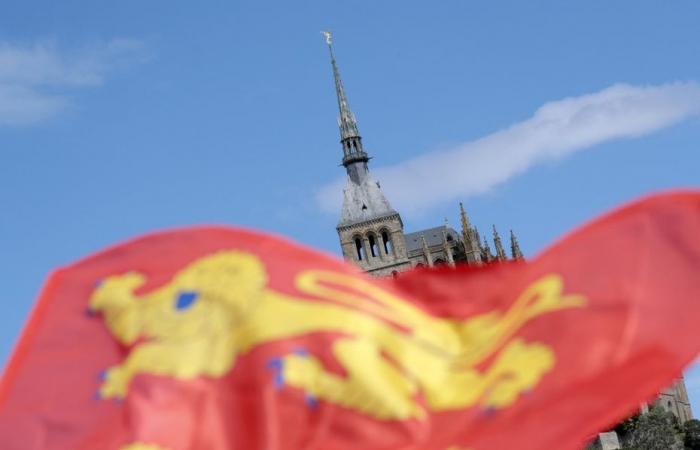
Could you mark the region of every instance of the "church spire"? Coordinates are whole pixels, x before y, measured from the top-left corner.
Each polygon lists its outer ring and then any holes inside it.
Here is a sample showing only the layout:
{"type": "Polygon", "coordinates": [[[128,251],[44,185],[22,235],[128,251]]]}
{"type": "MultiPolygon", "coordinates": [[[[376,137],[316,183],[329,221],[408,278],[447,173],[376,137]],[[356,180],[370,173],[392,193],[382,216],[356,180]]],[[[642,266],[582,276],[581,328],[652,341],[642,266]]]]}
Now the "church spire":
{"type": "Polygon", "coordinates": [[[423,256],[424,256],[426,263],[429,267],[433,267],[433,261],[432,256],[426,242],[425,238],[423,234],[421,234],[421,240],[423,256]]]}
{"type": "Polygon", "coordinates": [[[443,251],[444,251],[447,263],[451,266],[455,266],[454,256],[447,237],[447,232],[448,228],[447,221],[442,233],[443,235],[443,251]]]}
{"type": "Polygon", "coordinates": [[[411,267],[400,214],[394,210],[382,191],[379,182],[375,181],[369,171],[368,164],[369,158],[363,147],[356,120],[350,109],[337,65],[329,31],[323,33],[329,51],[339,111],[340,140],[343,150],[342,164],[348,174],[343,191],[343,202],[339,221],[336,228],[345,260],[356,261],[357,250],[362,248],[364,242],[373,242],[380,248],[379,258],[366,258],[360,264],[363,269],[378,275],[403,270],[411,267]]]}
{"type": "Polygon", "coordinates": [[[346,168],[353,163],[358,162],[367,162],[369,158],[362,145],[362,140],[358,130],[356,119],[349,106],[335,58],[333,50],[330,31],[322,31],[329,49],[334,78],[339,111],[338,123],[340,128],[341,142],[343,149],[343,156],[342,163],[346,168]]]}
{"type": "Polygon", "coordinates": [[[482,260],[486,262],[491,262],[494,258],[491,252],[491,250],[488,242],[485,236],[483,240],[482,253],[482,260]]]}
{"type": "Polygon", "coordinates": [[[475,228],[472,228],[467,215],[464,209],[462,202],[459,203],[460,209],[460,218],[462,230],[462,239],[465,251],[466,258],[468,263],[477,264],[482,262],[480,244],[477,237],[475,228]]]}
{"type": "Polygon", "coordinates": [[[443,232],[443,249],[448,265],[454,267],[455,265],[454,255],[448,239],[448,233],[450,229],[448,219],[449,218],[445,217],[445,222],[443,232]]]}
{"type": "Polygon", "coordinates": [[[514,230],[510,230],[511,246],[511,250],[512,258],[516,260],[523,259],[523,255],[519,246],[518,240],[517,239],[513,231],[514,230]]]}
{"type": "Polygon", "coordinates": [[[507,259],[507,257],[504,249],[502,243],[500,236],[497,231],[495,225],[493,225],[493,238],[496,250],[497,255],[496,256],[499,261],[503,261],[507,259]]]}

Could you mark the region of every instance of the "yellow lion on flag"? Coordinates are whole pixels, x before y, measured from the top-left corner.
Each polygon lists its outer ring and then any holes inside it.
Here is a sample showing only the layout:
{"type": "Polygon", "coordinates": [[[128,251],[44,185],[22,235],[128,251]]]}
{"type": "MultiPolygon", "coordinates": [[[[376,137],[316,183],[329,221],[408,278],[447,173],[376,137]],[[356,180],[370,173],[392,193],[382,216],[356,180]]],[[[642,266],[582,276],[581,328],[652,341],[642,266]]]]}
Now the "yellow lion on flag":
{"type": "Polygon", "coordinates": [[[147,281],[145,275],[132,271],[103,279],[90,296],[90,309],[100,313],[111,334],[124,345],[133,346],[123,362],[108,369],[99,392],[102,398],[120,398],[126,395],[133,377],[143,373],[187,380],[200,376],[221,377],[233,368],[237,357],[260,345],[317,332],[335,332],[339,336],[331,342],[332,354],[345,369],[345,376],[330,372],[319,358],[302,350],[285,355],[273,362],[278,382],[304,392],[310,398],[329,402],[379,420],[425,419],[428,411],[444,411],[473,407],[503,408],[514,403],[522,392],[532,389],[555,364],[555,355],[545,343],[527,342],[515,335],[524,324],[541,314],[583,306],[586,300],[580,295],[564,295],[561,277],[549,274],[530,285],[507,310],[491,312],[459,321],[434,317],[360,276],[324,270],[310,270],[299,273],[294,280],[299,291],[325,300],[321,302],[288,295],[269,289],[264,265],[254,254],[228,250],[204,256],[183,268],[165,285],[140,296],[134,292],[147,281]],[[490,357],[487,368],[475,368],[490,357]],[[419,392],[424,400],[417,401],[419,392]]]}

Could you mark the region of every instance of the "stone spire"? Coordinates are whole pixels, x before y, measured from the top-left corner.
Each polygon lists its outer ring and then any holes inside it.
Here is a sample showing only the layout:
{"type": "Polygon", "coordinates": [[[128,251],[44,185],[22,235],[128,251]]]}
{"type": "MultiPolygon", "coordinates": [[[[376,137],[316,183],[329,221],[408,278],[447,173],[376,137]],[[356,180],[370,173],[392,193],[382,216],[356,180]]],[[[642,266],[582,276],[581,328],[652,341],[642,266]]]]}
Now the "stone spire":
{"type": "Polygon", "coordinates": [[[472,264],[481,262],[481,250],[475,229],[471,227],[468,217],[461,202],[460,203],[460,218],[462,230],[462,239],[465,251],[467,262],[472,264]]]}
{"type": "Polygon", "coordinates": [[[507,258],[500,236],[497,231],[495,225],[493,225],[493,235],[494,243],[496,250],[496,258],[500,261],[506,260],[507,258]]]}
{"type": "Polygon", "coordinates": [[[491,262],[494,258],[487,240],[485,237],[483,241],[482,254],[482,260],[486,262],[491,262]]]}
{"type": "Polygon", "coordinates": [[[433,261],[432,256],[426,242],[425,238],[423,234],[421,234],[421,237],[422,249],[424,257],[428,266],[431,267],[433,266],[433,261]]]}
{"type": "Polygon", "coordinates": [[[346,168],[351,164],[357,162],[367,162],[369,158],[362,145],[362,140],[358,130],[356,119],[349,106],[334,54],[332,44],[330,32],[322,32],[324,36],[329,49],[335,84],[339,113],[338,124],[340,129],[341,143],[343,147],[343,156],[342,163],[346,168]]]}
{"type": "Polygon", "coordinates": [[[451,266],[455,266],[454,256],[453,255],[452,250],[447,239],[447,228],[448,230],[447,219],[446,222],[445,228],[443,231],[443,248],[446,258],[447,263],[451,266]]]}
{"type": "Polygon", "coordinates": [[[468,217],[463,206],[462,202],[459,203],[460,209],[460,220],[462,229],[462,233],[463,237],[467,236],[468,232],[471,228],[468,217]]]}
{"type": "Polygon", "coordinates": [[[347,177],[343,192],[343,203],[339,221],[336,228],[344,258],[355,263],[364,270],[378,276],[393,274],[411,268],[403,230],[403,224],[400,214],[394,210],[384,195],[378,182],[374,180],[369,171],[368,164],[369,158],[363,147],[356,120],[350,108],[338,68],[329,32],[323,32],[329,51],[339,111],[340,140],[343,150],[342,164],[347,172],[347,177]],[[373,258],[372,251],[366,258],[361,258],[363,248],[373,249],[376,244],[379,251],[373,258]],[[364,243],[370,243],[369,248],[364,243]]]}
{"type": "Polygon", "coordinates": [[[510,230],[511,248],[511,252],[512,258],[516,260],[520,260],[523,259],[523,255],[519,246],[519,244],[513,230],[510,230]]]}
{"type": "Polygon", "coordinates": [[[346,185],[343,191],[343,206],[338,226],[342,227],[367,221],[390,216],[398,216],[397,212],[393,209],[381,190],[379,183],[374,180],[369,173],[368,162],[369,158],[363,148],[355,117],[350,109],[337,65],[331,41],[331,36],[329,32],[322,32],[329,50],[339,111],[339,124],[343,156],[342,163],[346,170],[348,177],[346,185]]]}

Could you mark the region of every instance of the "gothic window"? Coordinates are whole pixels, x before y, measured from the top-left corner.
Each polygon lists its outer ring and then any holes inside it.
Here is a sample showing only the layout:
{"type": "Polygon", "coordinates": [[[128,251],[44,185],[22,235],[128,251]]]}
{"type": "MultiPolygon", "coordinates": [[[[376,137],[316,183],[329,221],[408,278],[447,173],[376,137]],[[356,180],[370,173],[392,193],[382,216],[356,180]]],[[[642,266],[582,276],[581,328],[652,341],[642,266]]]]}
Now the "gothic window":
{"type": "Polygon", "coordinates": [[[392,244],[389,238],[388,232],[385,230],[381,232],[382,240],[385,252],[387,255],[391,254],[393,250],[392,248],[392,244]]]}
{"type": "Polygon", "coordinates": [[[436,259],[434,263],[435,266],[436,264],[436,266],[445,264],[445,261],[442,259],[436,259]]]}
{"type": "Polygon", "coordinates": [[[373,257],[377,257],[379,252],[378,251],[378,246],[375,238],[374,235],[370,234],[369,233],[368,237],[370,248],[371,256],[373,257]]]}
{"type": "Polygon", "coordinates": [[[425,267],[424,266],[424,264],[422,263],[418,263],[414,266],[417,268],[425,267]]]}
{"type": "Polygon", "coordinates": [[[355,239],[355,243],[358,261],[360,261],[364,260],[364,249],[363,247],[361,238],[357,237],[355,239]]]}

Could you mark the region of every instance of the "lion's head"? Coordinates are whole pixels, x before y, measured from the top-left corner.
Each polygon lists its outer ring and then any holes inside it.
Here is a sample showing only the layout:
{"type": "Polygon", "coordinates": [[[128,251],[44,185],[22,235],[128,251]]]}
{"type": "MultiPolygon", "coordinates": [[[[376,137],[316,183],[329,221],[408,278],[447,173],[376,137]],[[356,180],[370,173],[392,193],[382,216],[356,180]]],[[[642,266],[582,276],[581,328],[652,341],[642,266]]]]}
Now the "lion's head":
{"type": "Polygon", "coordinates": [[[133,272],[111,276],[101,282],[91,296],[90,307],[93,311],[101,312],[109,329],[122,343],[132,344],[139,338],[171,339],[204,337],[228,332],[243,321],[261,297],[268,279],[262,262],[254,255],[238,251],[220,251],[194,261],[177,273],[167,284],[142,295],[133,293],[147,280],[141,273],[133,272]]]}

